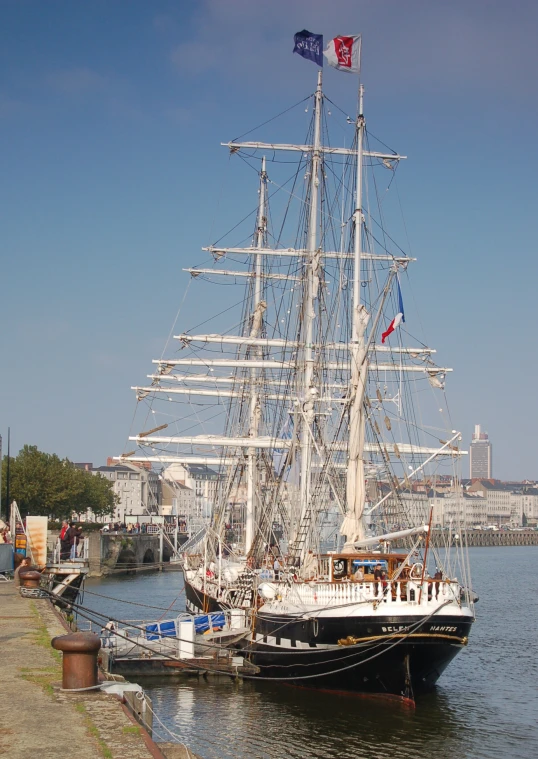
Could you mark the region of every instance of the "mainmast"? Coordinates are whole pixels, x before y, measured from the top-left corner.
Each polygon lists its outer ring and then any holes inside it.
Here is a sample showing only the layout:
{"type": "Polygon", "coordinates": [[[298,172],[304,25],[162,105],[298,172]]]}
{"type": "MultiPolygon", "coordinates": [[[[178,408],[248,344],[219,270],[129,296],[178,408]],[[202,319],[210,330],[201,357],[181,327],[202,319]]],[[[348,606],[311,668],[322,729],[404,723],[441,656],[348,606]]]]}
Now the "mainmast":
{"type": "MultiPolygon", "coordinates": [[[[245,553],[248,554],[253,544],[254,538],[255,512],[255,500],[257,473],[257,452],[255,448],[249,448],[247,468],[247,495],[245,529],[245,553]]],[[[250,333],[250,337],[254,339],[260,337],[263,317],[267,304],[262,299],[262,256],[256,252],[254,268],[254,308],[250,333]]],[[[267,223],[266,210],[266,194],[267,184],[266,159],[263,155],[260,176],[259,200],[255,238],[255,247],[259,250],[265,248],[267,223]]],[[[254,366],[250,371],[251,386],[250,391],[250,404],[249,437],[258,438],[261,415],[260,401],[257,380],[258,369],[254,366]]],[[[257,359],[262,360],[262,347],[256,349],[257,359]]]]}
{"type": "Polygon", "coordinates": [[[301,514],[300,521],[303,525],[305,515],[310,507],[312,440],[312,426],[315,416],[316,391],[313,385],[314,364],[313,341],[313,327],[315,315],[314,305],[318,290],[321,252],[318,248],[318,216],[319,172],[321,157],[321,120],[322,98],[322,73],[320,69],[314,100],[314,127],[311,168],[310,201],[307,234],[307,256],[305,296],[303,308],[304,330],[304,338],[303,407],[304,415],[301,428],[301,469],[300,492],[301,514]]]}
{"type": "Polygon", "coordinates": [[[351,371],[349,432],[349,458],[347,476],[347,512],[340,532],[346,536],[346,543],[350,544],[365,537],[363,518],[365,499],[364,465],[365,419],[363,407],[368,368],[366,358],[367,348],[365,340],[365,332],[370,316],[361,301],[361,273],[363,206],[363,161],[365,120],[363,112],[363,84],[359,88],[359,101],[357,123],[357,150],[356,199],[354,217],[354,264],[352,334],[350,353],[351,371]]]}

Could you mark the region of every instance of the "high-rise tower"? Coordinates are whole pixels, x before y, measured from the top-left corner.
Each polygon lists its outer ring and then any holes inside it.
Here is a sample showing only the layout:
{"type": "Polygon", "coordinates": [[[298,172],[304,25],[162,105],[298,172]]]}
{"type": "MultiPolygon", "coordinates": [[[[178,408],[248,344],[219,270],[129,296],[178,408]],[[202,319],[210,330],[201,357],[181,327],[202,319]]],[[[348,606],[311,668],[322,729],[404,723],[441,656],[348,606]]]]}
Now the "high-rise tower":
{"type": "Polygon", "coordinates": [[[475,425],[475,429],[472,437],[472,441],[470,447],[470,475],[471,479],[477,478],[482,479],[492,479],[492,447],[487,433],[481,432],[481,425],[475,425]]]}

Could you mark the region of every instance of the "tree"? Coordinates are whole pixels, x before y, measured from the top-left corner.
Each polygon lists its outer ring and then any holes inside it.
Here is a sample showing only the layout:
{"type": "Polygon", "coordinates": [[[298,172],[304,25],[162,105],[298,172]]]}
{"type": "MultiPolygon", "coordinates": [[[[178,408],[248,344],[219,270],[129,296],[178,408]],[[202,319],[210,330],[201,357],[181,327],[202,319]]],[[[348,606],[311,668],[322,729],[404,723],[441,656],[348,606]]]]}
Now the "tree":
{"type": "MultiPolygon", "coordinates": [[[[85,513],[87,509],[91,509],[95,515],[104,516],[112,513],[117,498],[113,491],[112,484],[105,478],[77,468],[67,459],[61,459],[55,454],[49,454],[39,451],[36,446],[25,445],[16,457],[10,457],[10,497],[16,501],[22,514],[43,515],[53,519],[61,519],[70,518],[73,513],[85,513]]],[[[2,499],[5,503],[6,492],[7,456],[2,463],[2,499]]]]}
{"type": "Polygon", "coordinates": [[[115,506],[119,501],[119,497],[114,493],[112,483],[105,477],[100,474],[93,475],[88,471],[75,469],[83,486],[83,490],[73,501],[73,510],[77,513],[85,513],[87,509],[91,509],[96,516],[104,516],[111,515],[115,506]]]}

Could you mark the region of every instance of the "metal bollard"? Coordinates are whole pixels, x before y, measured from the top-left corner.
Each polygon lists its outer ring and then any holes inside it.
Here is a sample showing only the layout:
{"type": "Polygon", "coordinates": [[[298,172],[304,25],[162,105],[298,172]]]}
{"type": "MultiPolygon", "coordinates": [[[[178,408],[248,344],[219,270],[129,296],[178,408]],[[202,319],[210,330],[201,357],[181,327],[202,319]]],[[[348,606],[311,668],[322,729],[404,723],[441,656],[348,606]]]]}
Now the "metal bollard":
{"type": "Polygon", "coordinates": [[[51,642],[52,647],[63,652],[62,689],[67,690],[74,690],[94,687],[98,684],[97,665],[97,657],[101,644],[99,636],[95,634],[86,632],[77,632],[53,638],[51,642]]]}
{"type": "Polygon", "coordinates": [[[41,573],[34,568],[30,568],[26,570],[19,572],[19,578],[21,587],[33,589],[35,588],[39,588],[41,577],[41,573]]]}

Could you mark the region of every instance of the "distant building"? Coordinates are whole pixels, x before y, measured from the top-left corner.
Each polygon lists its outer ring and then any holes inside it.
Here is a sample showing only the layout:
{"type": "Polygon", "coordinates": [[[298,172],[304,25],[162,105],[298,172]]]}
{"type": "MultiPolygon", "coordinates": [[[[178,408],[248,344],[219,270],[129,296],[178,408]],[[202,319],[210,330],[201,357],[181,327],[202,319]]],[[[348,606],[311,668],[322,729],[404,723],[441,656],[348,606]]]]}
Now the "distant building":
{"type": "Polygon", "coordinates": [[[162,475],[164,480],[182,484],[194,492],[194,507],[190,517],[199,520],[208,519],[211,515],[217,499],[218,484],[221,478],[219,474],[205,465],[187,464],[172,464],[163,471],[162,475]]]}
{"type": "Polygon", "coordinates": [[[474,526],[485,524],[487,519],[487,499],[477,492],[469,493],[456,486],[451,491],[440,489],[401,490],[396,494],[391,494],[387,499],[385,509],[388,514],[385,518],[388,531],[403,528],[410,525],[428,524],[431,512],[433,526],[437,528],[470,529],[474,526]]]}
{"type": "Polygon", "coordinates": [[[538,525],[538,483],[529,481],[517,482],[502,482],[498,480],[482,478],[464,481],[460,484],[454,482],[450,489],[435,487],[428,488],[425,481],[414,482],[411,489],[399,489],[397,493],[391,491],[390,483],[378,482],[375,497],[386,496],[382,528],[390,531],[421,523],[427,523],[432,509],[432,523],[434,527],[454,529],[480,527],[495,525],[499,527],[521,527],[538,525]]]}
{"type": "Polygon", "coordinates": [[[93,463],[89,462],[74,462],[74,464],[75,468],[91,472],[93,469],[93,463]]]}
{"type": "Polygon", "coordinates": [[[163,479],[161,481],[162,494],[161,513],[164,516],[174,516],[181,520],[189,521],[196,508],[194,490],[180,482],[163,479]]]}
{"type": "Polygon", "coordinates": [[[538,525],[538,488],[526,484],[522,489],[521,494],[521,501],[522,523],[523,526],[530,525],[534,526],[538,525]]]}
{"type": "MultiPolygon", "coordinates": [[[[158,474],[145,468],[141,468],[131,463],[111,466],[103,466],[92,469],[92,474],[104,476],[112,482],[114,492],[119,498],[119,502],[115,507],[112,517],[113,521],[125,522],[126,516],[150,514],[160,514],[161,493],[160,480],[158,474]]],[[[108,522],[109,518],[97,520],[108,522]]]]}
{"type": "Polygon", "coordinates": [[[486,499],[487,507],[485,524],[494,524],[498,526],[512,524],[516,526],[521,526],[522,516],[522,507],[521,494],[520,490],[513,485],[494,480],[483,479],[474,481],[467,492],[477,494],[486,499]]]}
{"type": "Polygon", "coordinates": [[[433,516],[434,524],[443,527],[462,528],[471,529],[475,526],[485,524],[487,517],[487,500],[478,493],[468,493],[464,491],[449,493],[435,493],[431,500],[431,504],[434,509],[433,516]]]}
{"type": "Polygon", "coordinates": [[[481,425],[475,425],[475,430],[473,434],[470,449],[470,479],[492,479],[492,447],[487,433],[481,432],[481,425]]]}

